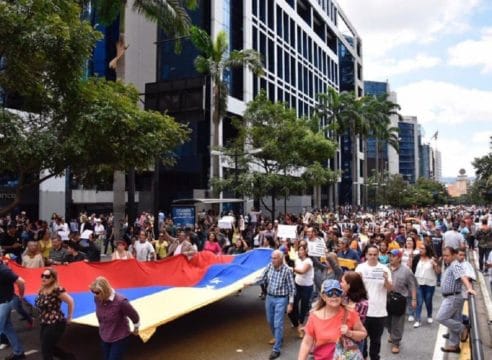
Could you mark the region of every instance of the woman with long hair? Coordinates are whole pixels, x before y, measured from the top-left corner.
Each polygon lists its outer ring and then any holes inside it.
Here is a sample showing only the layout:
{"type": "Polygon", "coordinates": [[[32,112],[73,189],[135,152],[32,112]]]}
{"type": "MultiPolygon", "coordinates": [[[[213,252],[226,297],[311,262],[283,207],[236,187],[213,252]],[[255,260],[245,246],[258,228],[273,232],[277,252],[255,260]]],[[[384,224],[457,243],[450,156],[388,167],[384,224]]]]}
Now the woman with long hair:
{"type": "Polygon", "coordinates": [[[335,280],[340,281],[343,274],[343,270],[340,266],[338,262],[338,258],[336,254],[334,253],[328,253],[325,258],[326,260],[326,278],[324,279],[331,279],[335,280]]]}
{"type": "Polygon", "coordinates": [[[333,359],[337,343],[342,335],[354,341],[359,342],[363,340],[367,335],[366,329],[364,328],[357,312],[351,310],[342,305],[342,299],[343,291],[338,280],[325,280],[321,287],[320,297],[314,309],[311,313],[304,329],[305,335],[301,344],[298,356],[298,360],[306,360],[311,350],[315,360],[333,359]]]}
{"type": "Polygon", "coordinates": [[[432,245],[426,244],[424,245],[420,245],[420,252],[419,256],[415,258],[416,263],[415,270],[415,275],[418,284],[417,295],[417,306],[415,312],[415,319],[414,328],[420,327],[421,323],[421,316],[423,304],[425,303],[427,314],[427,321],[429,324],[433,323],[432,312],[433,302],[432,302],[438,275],[441,271],[440,266],[437,260],[434,256],[432,245]]]}
{"type": "Polygon", "coordinates": [[[209,251],[215,254],[215,255],[219,255],[222,253],[222,249],[219,243],[215,232],[211,231],[208,234],[207,240],[205,242],[203,249],[205,251],[209,251]]]}
{"type": "Polygon", "coordinates": [[[122,359],[125,351],[128,339],[131,333],[138,335],[139,322],[140,318],[137,312],[125,297],[115,292],[106,278],[99,275],[90,286],[90,290],[94,294],[94,298],[96,307],[96,314],[99,324],[99,332],[102,342],[104,360],[117,360],[122,359]],[[128,318],[134,323],[134,331],[130,331],[128,318]]]}
{"type": "Polygon", "coordinates": [[[295,265],[293,269],[295,276],[296,293],[294,298],[293,311],[288,314],[293,326],[297,328],[298,334],[301,339],[304,335],[303,327],[305,318],[307,317],[310,307],[310,302],[313,290],[314,271],[312,259],[307,256],[307,247],[300,245],[297,252],[298,257],[295,261],[295,265]]]}
{"type": "Polygon", "coordinates": [[[64,288],[59,286],[57,272],[52,268],[46,268],[41,275],[41,286],[37,297],[35,301],[35,305],[39,311],[41,347],[43,360],[50,360],[55,357],[63,359],[74,359],[73,355],[65,352],[57,346],[58,343],[65,331],[67,324],[71,322],[74,308],[74,302],[71,296],[66,292],[64,288]],[[61,309],[61,303],[64,302],[68,305],[68,312],[66,318],[61,309]]]}

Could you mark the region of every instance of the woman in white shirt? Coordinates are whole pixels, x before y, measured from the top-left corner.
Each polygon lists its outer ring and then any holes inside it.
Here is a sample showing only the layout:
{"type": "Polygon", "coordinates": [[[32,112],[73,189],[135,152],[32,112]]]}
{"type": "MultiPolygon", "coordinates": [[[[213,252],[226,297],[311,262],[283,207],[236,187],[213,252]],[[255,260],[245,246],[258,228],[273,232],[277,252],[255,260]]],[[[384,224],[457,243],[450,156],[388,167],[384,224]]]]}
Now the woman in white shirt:
{"type": "Polygon", "coordinates": [[[293,306],[293,311],[289,313],[289,317],[294,327],[297,327],[298,334],[301,339],[304,335],[303,324],[309,312],[311,303],[311,298],[313,290],[314,276],[313,262],[307,255],[307,249],[305,245],[299,245],[298,250],[298,257],[295,261],[295,265],[293,270],[295,275],[296,293],[293,306]]]}
{"type": "Polygon", "coordinates": [[[427,321],[430,325],[433,321],[432,316],[432,303],[434,292],[437,282],[437,276],[441,271],[440,267],[435,257],[433,257],[433,250],[431,246],[427,244],[420,246],[420,255],[414,259],[417,263],[415,269],[415,275],[418,284],[417,299],[417,305],[415,313],[416,320],[414,324],[414,328],[420,327],[421,323],[421,315],[423,304],[425,303],[427,311],[427,321]]]}

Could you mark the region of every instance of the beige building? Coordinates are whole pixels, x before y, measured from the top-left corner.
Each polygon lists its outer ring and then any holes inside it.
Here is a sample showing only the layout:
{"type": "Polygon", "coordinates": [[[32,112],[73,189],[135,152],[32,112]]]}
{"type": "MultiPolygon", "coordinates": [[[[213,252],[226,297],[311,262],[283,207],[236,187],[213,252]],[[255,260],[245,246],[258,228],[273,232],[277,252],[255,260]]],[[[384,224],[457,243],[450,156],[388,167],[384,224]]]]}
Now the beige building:
{"type": "Polygon", "coordinates": [[[449,184],[447,188],[448,192],[451,197],[459,197],[467,194],[469,186],[469,182],[468,178],[464,169],[461,169],[454,184],[449,184]]]}

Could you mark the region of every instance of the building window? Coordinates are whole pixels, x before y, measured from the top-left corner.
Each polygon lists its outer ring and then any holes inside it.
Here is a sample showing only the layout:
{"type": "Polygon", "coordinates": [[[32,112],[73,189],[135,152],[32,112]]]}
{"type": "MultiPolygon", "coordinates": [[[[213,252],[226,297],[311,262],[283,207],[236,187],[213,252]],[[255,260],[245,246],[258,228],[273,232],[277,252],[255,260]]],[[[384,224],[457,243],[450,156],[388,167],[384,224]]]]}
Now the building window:
{"type": "Polygon", "coordinates": [[[265,11],[266,13],[266,7],[265,0],[259,0],[259,10],[260,20],[261,22],[266,23],[266,16],[265,11]]]}

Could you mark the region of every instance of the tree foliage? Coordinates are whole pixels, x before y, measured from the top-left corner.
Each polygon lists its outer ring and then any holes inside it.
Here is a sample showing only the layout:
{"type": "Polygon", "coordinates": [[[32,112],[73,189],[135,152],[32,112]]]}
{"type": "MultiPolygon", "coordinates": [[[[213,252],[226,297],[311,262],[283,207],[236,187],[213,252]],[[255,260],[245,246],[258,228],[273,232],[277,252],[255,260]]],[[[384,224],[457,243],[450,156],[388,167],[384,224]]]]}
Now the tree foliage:
{"type": "Polygon", "coordinates": [[[3,214],[16,206],[26,188],[37,185],[49,177],[63,174],[67,166],[80,179],[97,179],[97,175],[116,170],[124,170],[131,166],[141,169],[147,169],[158,155],[168,162],[173,162],[171,150],[186,140],[188,133],[186,126],[178,124],[170,117],[159,113],[141,110],[138,105],[138,91],[132,86],[100,79],[81,80],[85,64],[99,35],[87,22],[81,20],[80,8],[76,1],[56,0],[22,0],[14,2],[0,1],[0,55],[2,59],[0,73],[0,87],[9,94],[19,95],[26,113],[4,108],[0,110],[0,170],[18,177],[15,202],[0,210],[3,214]],[[45,177],[38,177],[42,170],[47,170],[45,177]]]}
{"type": "Polygon", "coordinates": [[[81,10],[76,2],[64,0],[20,0],[16,1],[0,1],[0,88],[8,94],[21,97],[23,101],[23,109],[40,114],[49,114],[53,118],[64,114],[65,101],[78,92],[78,83],[83,74],[84,66],[92,51],[95,41],[100,38],[100,34],[91,27],[90,23],[80,20],[81,10]]]}
{"type": "Polygon", "coordinates": [[[492,152],[482,157],[475,158],[472,163],[475,169],[476,179],[473,186],[476,195],[482,197],[484,201],[488,202],[492,202],[492,152]]]}
{"type": "Polygon", "coordinates": [[[297,117],[294,110],[281,103],[273,103],[268,100],[265,93],[261,92],[256,98],[247,105],[243,120],[235,120],[234,124],[238,131],[238,137],[228,146],[223,149],[224,154],[229,156],[233,166],[236,159],[239,171],[229,173],[222,179],[215,179],[215,185],[222,190],[229,190],[244,195],[260,199],[267,196],[271,197],[272,201],[271,214],[275,214],[275,200],[280,196],[284,196],[305,190],[312,186],[325,184],[335,180],[336,174],[326,167],[326,163],[335,153],[335,144],[326,138],[321,131],[313,131],[313,120],[297,117]]]}
{"type": "Polygon", "coordinates": [[[369,193],[370,195],[369,204],[373,206],[384,205],[390,205],[396,207],[408,208],[441,205],[449,203],[450,199],[445,186],[441,183],[431,179],[419,178],[415,184],[410,184],[399,174],[394,174],[390,175],[386,173],[375,173],[369,179],[368,185],[370,189],[369,193]]]}

